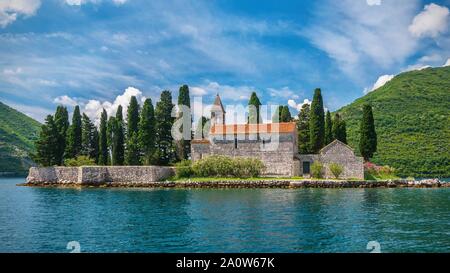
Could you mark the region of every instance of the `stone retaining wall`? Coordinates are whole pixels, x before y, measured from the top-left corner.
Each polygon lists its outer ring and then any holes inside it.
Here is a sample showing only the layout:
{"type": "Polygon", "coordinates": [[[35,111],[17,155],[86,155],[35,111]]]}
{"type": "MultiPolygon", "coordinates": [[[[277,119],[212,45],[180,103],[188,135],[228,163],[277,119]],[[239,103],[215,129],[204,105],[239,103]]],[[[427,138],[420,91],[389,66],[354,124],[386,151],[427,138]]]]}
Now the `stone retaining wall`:
{"type": "Polygon", "coordinates": [[[45,168],[35,167],[30,168],[29,174],[27,178],[27,184],[33,185],[44,185],[48,184],[67,185],[71,184],[78,185],[98,185],[111,183],[142,184],[157,182],[168,178],[174,175],[174,171],[172,167],[149,166],[84,166],[82,167],[49,167],[45,168]]]}

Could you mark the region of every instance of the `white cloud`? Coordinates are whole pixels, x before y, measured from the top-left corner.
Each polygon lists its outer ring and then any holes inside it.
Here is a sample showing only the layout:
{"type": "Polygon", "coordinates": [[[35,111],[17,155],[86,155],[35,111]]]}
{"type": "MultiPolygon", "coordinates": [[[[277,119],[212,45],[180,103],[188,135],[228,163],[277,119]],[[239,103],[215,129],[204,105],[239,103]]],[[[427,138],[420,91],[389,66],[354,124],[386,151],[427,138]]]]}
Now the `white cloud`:
{"type": "Polygon", "coordinates": [[[303,105],[307,104],[311,105],[312,102],[308,99],[303,99],[305,100],[301,103],[297,104],[295,101],[295,100],[290,99],[289,101],[288,99],[288,105],[292,108],[297,109],[295,110],[300,111],[302,109],[303,105]]]}
{"type": "Polygon", "coordinates": [[[68,97],[70,96],[64,95],[62,96],[56,97],[53,102],[57,104],[59,104],[67,106],[71,106],[73,107],[79,104],[75,99],[68,97]]]}
{"type": "Polygon", "coordinates": [[[447,31],[449,22],[448,23],[449,13],[450,13],[448,8],[433,3],[425,6],[424,10],[420,13],[414,18],[412,23],[409,27],[409,30],[413,36],[418,37],[432,37],[434,38],[447,31]]]}
{"type": "Polygon", "coordinates": [[[442,66],[445,67],[450,66],[450,58],[448,59],[447,59],[446,63],[442,66]]]}
{"type": "Polygon", "coordinates": [[[281,98],[279,97],[286,98],[290,98],[297,99],[299,98],[299,94],[302,94],[302,92],[297,92],[292,90],[288,87],[282,87],[281,89],[271,88],[266,89],[268,90],[271,97],[281,98]]]}
{"type": "Polygon", "coordinates": [[[309,39],[313,45],[327,53],[329,57],[335,60],[341,70],[354,78],[360,79],[367,72],[360,68],[378,66],[385,69],[397,64],[401,64],[418,49],[418,41],[408,32],[408,27],[416,13],[418,5],[418,0],[386,1],[379,5],[377,0],[369,3],[377,8],[368,7],[369,2],[348,0],[336,1],[328,0],[326,4],[320,5],[321,9],[316,11],[313,25],[298,33],[309,39]]]}
{"type": "MultiPolygon", "coordinates": [[[[102,0],[65,0],[66,4],[73,6],[80,6],[87,3],[92,3],[96,4],[102,2],[102,0]]],[[[113,3],[117,5],[121,5],[127,2],[127,0],[112,0],[113,3]]]]}
{"type": "Polygon", "coordinates": [[[364,91],[365,95],[366,94],[375,90],[383,86],[388,82],[394,78],[396,76],[392,75],[383,75],[379,77],[375,83],[371,88],[366,88],[364,91]]]}
{"type": "Polygon", "coordinates": [[[382,0],[366,0],[367,4],[370,6],[376,6],[374,5],[378,6],[382,4],[382,0]]]}
{"type": "Polygon", "coordinates": [[[123,109],[123,115],[126,119],[128,106],[132,96],[135,96],[140,104],[141,106],[146,98],[139,89],[132,87],[128,87],[122,95],[117,96],[113,102],[108,101],[90,100],[85,104],[77,101],[76,99],[66,96],[62,96],[55,98],[54,102],[70,106],[80,105],[85,107],[82,107],[82,111],[97,125],[99,125],[101,112],[105,109],[109,117],[116,114],[117,109],[120,104],[123,109]]]}
{"type": "Polygon", "coordinates": [[[40,0],[2,0],[0,3],[0,26],[4,28],[9,24],[15,21],[20,15],[27,16],[31,16],[35,14],[41,4],[40,0]]]}
{"type": "Polygon", "coordinates": [[[223,85],[217,82],[213,81],[206,81],[204,84],[197,86],[190,87],[190,89],[194,95],[200,96],[204,96],[209,95],[213,101],[215,95],[218,94],[221,96],[222,100],[227,100],[238,101],[245,100],[249,99],[250,95],[253,91],[256,91],[255,88],[248,86],[237,86],[223,85]]]}
{"type": "Polygon", "coordinates": [[[401,72],[417,71],[418,71],[432,67],[430,65],[426,65],[419,63],[418,64],[410,65],[405,69],[401,72]]]}

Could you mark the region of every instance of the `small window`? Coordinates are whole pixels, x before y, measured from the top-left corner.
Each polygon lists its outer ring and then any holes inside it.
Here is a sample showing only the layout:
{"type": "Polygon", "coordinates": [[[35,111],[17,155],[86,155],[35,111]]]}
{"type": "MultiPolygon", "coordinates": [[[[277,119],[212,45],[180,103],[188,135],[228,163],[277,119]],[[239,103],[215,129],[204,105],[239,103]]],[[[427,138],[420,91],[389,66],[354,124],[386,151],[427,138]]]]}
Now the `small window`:
{"type": "Polygon", "coordinates": [[[237,149],[238,147],[238,141],[237,137],[235,137],[234,142],[234,148],[237,149]]]}

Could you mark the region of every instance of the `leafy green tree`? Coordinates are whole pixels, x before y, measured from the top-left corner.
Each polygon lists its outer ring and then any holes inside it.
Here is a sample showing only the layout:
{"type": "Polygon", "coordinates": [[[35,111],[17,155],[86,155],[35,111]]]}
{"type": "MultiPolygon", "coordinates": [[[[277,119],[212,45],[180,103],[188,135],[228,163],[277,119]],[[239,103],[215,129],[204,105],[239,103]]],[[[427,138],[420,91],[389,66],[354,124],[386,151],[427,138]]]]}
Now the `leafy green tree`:
{"type": "Polygon", "coordinates": [[[36,148],[36,153],[33,158],[35,162],[42,166],[51,166],[59,164],[58,159],[58,146],[59,134],[58,129],[54,121],[53,116],[49,115],[45,118],[45,122],[41,129],[39,137],[35,144],[36,148]]]}
{"type": "Polygon", "coordinates": [[[165,90],[161,93],[160,100],[156,105],[155,113],[156,123],[156,142],[157,152],[158,164],[163,165],[167,165],[173,161],[175,157],[175,153],[172,135],[171,132],[172,126],[174,122],[174,119],[171,114],[174,106],[172,102],[172,96],[170,91],[165,90]]]}
{"type": "Polygon", "coordinates": [[[298,118],[297,124],[298,138],[298,147],[299,153],[303,154],[307,154],[311,153],[310,148],[310,114],[310,105],[305,103],[302,107],[299,113],[298,118]]]}
{"type": "MultiPolygon", "coordinates": [[[[192,119],[190,113],[185,113],[190,115],[187,117],[183,117],[184,113],[180,111],[177,116],[177,120],[185,118],[189,120],[189,124],[183,124],[180,131],[184,134],[184,129],[189,130],[189,139],[186,140],[184,136],[182,140],[178,140],[176,144],[178,160],[184,160],[188,159],[191,152],[191,140],[190,142],[191,135],[191,131],[192,119]]],[[[190,102],[189,87],[186,85],[182,85],[179,90],[178,103],[179,109],[185,108],[190,110],[191,104],[190,106],[190,102]]]]}
{"type": "Polygon", "coordinates": [[[290,122],[292,121],[292,117],[288,106],[286,105],[285,107],[284,105],[281,111],[280,122],[290,122]]]}
{"type": "Polygon", "coordinates": [[[328,111],[326,112],[325,125],[325,143],[323,144],[327,145],[331,143],[334,140],[332,130],[333,125],[330,112],[328,111]]]}
{"type": "Polygon", "coordinates": [[[135,96],[132,96],[127,110],[127,134],[130,135],[138,132],[139,116],[139,105],[135,96]]]}
{"type": "Polygon", "coordinates": [[[195,131],[195,135],[194,135],[196,139],[204,139],[208,137],[209,128],[208,123],[210,120],[207,118],[203,116],[198,120],[195,131]]]}
{"type": "Polygon", "coordinates": [[[74,158],[79,155],[81,154],[82,144],[82,122],[81,118],[80,109],[78,105],[76,105],[74,110],[72,118],[72,123],[68,130],[67,138],[66,143],[66,148],[65,157],[68,158],[74,158]]]}
{"type": "Polygon", "coordinates": [[[325,129],[324,111],[321,91],[318,87],[315,91],[313,100],[311,105],[310,124],[310,148],[312,153],[318,153],[320,149],[324,147],[325,129]]]}
{"type": "Polygon", "coordinates": [[[275,123],[280,123],[281,121],[282,109],[283,111],[283,106],[279,105],[281,106],[278,106],[276,111],[272,117],[272,122],[275,123]]]}
{"type": "Polygon", "coordinates": [[[151,165],[155,163],[155,153],[156,149],[155,136],[155,131],[156,123],[153,104],[152,105],[152,100],[149,98],[145,100],[141,113],[140,121],[139,126],[138,139],[139,145],[142,152],[142,157],[141,162],[145,165],[151,165]]]}
{"type": "Polygon", "coordinates": [[[138,136],[139,114],[139,105],[135,96],[132,96],[130,102],[127,113],[127,139],[126,152],[125,159],[126,165],[134,165],[132,166],[140,165],[140,158],[141,154],[139,148],[138,136]]]}
{"type": "Polygon", "coordinates": [[[101,114],[99,130],[99,153],[98,164],[101,165],[108,165],[108,159],[109,155],[108,148],[107,126],[108,120],[107,113],[104,108],[101,114]]]}
{"type": "Polygon", "coordinates": [[[56,159],[57,165],[63,165],[65,148],[66,148],[66,143],[67,131],[70,125],[69,122],[68,112],[66,107],[62,106],[58,106],[54,117],[54,121],[58,131],[58,137],[57,152],[56,159]]]}
{"type": "Polygon", "coordinates": [[[120,104],[116,113],[116,118],[111,117],[109,123],[109,132],[110,136],[109,136],[111,148],[111,164],[118,166],[124,165],[124,139],[125,141],[124,134],[124,130],[122,108],[120,104]]]}
{"type": "Polygon", "coordinates": [[[363,116],[361,121],[360,130],[360,141],[359,145],[360,151],[365,161],[369,161],[377,150],[377,135],[375,129],[373,113],[371,105],[365,104],[363,107],[363,116]]]}
{"type": "Polygon", "coordinates": [[[98,161],[99,149],[99,136],[98,131],[95,125],[85,113],[83,113],[82,116],[82,146],[81,155],[87,156],[89,157],[96,162],[98,161]]]}
{"type": "Polygon", "coordinates": [[[250,124],[258,124],[262,123],[262,119],[260,115],[260,109],[261,103],[256,93],[257,92],[252,92],[251,96],[248,103],[249,106],[255,106],[253,107],[249,107],[248,122],[250,124]]]}
{"type": "Polygon", "coordinates": [[[346,144],[347,144],[347,140],[346,123],[341,117],[338,113],[336,113],[333,122],[332,127],[332,131],[333,139],[336,139],[346,144]]]}

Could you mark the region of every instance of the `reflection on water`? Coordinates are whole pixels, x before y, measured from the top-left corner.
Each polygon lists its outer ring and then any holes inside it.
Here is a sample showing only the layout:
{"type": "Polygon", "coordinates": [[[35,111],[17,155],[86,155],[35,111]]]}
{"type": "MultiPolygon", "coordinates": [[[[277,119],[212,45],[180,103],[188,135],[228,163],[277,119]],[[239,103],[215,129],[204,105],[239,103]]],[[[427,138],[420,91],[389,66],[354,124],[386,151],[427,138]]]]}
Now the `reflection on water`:
{"type": "Polygon", "coordinates": [[[226,190],[214,189],[63,189],[16,187],[15,183],[21,183],[23,179],[0,179],[0,252],[67,252],[66,246],[69,241],[80,241],[82,252],[367,252],[366,246],[369,241],[380,242],[382,252],[450,252],[450,189],[247,189],[226,190]]]}

